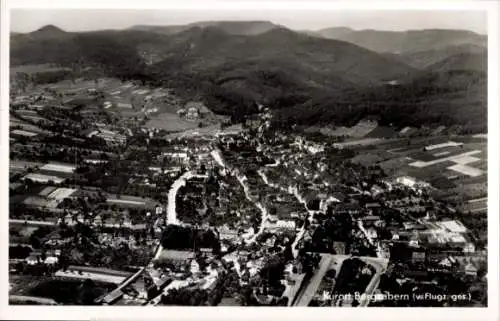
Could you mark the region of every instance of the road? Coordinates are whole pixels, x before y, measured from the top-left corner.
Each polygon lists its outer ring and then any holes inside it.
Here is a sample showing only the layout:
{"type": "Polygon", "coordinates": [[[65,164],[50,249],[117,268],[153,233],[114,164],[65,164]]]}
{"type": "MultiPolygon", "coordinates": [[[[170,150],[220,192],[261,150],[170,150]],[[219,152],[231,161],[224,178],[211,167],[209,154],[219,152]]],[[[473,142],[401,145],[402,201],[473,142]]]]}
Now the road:
{"type": "Polygon", "coordinates": [[[357,220],[357,223],[358,227],[365,236],[368,241],[371,244],[369,245],[375,246],[375,244],[373,240],[369,235],[364,227],[362,222],[361,220],[357,220]]]}
{"type": "Polygon", "coordinates": [[[145,267],[143,267],[137,272],[125,279],[117,288],[98,299],[97,301],[100,302],[106,297],[114,294],[118,292],[120,292],[126,287],[131,284],[145,271],[145,267]]]}
{"type": "MultiPolygon", "coordinates": [[[[20,224],[26,224],[32,226],[54,226],[58,225],[57,222],[45,221],[28,220],[14,219],[9,219],[9,223],[20,224]]],[[[120,228],[119,224],[104,223],[106,224],[102,224],[102,226],[109,228],[120,228]]],[[[144,227],[139,227],[140,229],[144,229],[144,227]]],[[[134,226],[132,226],[132,229],[134,229],[134,226]]]]}
{"type": "Polygon", "coordinates": [[[194,177],[199,178],[204,178],[207,176],[193,174],[192,172],[188,171],[178,178],[172,185],[168,193],[168,202],[167,215],[166,220],[167,224],[175,225],[179,225],[182,223],[177,219],[176,206],[176,196],[179,189],[186,184],[186,181],[194,177]]]}
{"type": "Polygon", "coordinates": [[[300,293],[294,306],[307,307],[309,303],[313,298],[316,293],[321,282],[325,274],[328,270],[332,259],[332,255],[328,254],[321,254],[321,260],[319,264],[319,268],[318,268],[302,293],[300,293]]]}
{"type": "Polygon", "coordinates": [[[305,275],[304,273],[300,274],[292,274],[291,277],[295,282],[293,285],[286,285],[285,291],[284,292],[282,296],[288,298],[287,306],[292,306],[293,303],[302,285],[305,275]]]}
{"type": "Polygon", "coordinates": [[[380,278],[383,273],[385,273],[388,263],[388,259],[384,259],[368,257],[360,257],[361,260],[375,268],[376,272],[373,276],[368,285],[364,293],[366,295],[361,297],[359,303],[359,307],[365,307],[369,305],[370,301],[370,297],[372,297],[380,282],[380,278]]]}
{"type": "Polygon", "coordinates": [[[121,284],[127,277],[113,275],[96,273],[86,272],[81,272],[81,274],[76,271],[64,271],[60,270],[55,273],[55,276],[71,278],[80,279],[91,279],[91,280],[104,282],[117,284],[121,284]]]}
{"type": "Polygon", "coordinates": [[[244,190],[245,195],[247,199],[251,202],[258,208],[261,213],[261,222],[258,231],[250,238],[245,240],[246,244],[251,244],[255,242],[258,236],[263,233],[266,220],[268,219],[268,212],[266,208],[259,201],[255,201],[250,195],[250,193],[248,185],[246,182],[246,177],[237,174],[237,178],[244,190]]]}
{"type": "MultiPolygon", "coordinates": [[[[306,200],[298,193],[297,189],[293,189],[293,192],[287,188],[271,183],[267,177],[265,173],[260,170],[259,169],[258,173],[266,184],[271,187],[279,189],[284,192],[295,196],[296,199],[302,204],[309,215],[308,218],[311,223],[316,212],[308,210],[306,200]]],[[[305,226],[304,224],[297,234],[295,239],[292,245],[292,252],[295,258],[298,254],[297,246],[300,241],[305,233],[305,226]]]]}
{"type": "Polygon", "coordinates": [[[39,303],[41,305],[58,305],[58,304],[55,300],[46,298],[29,296],[15,295],[9,295],[9,301],[19,302],[23,302],[25,304],[30,301],[39,303]]]}
{"type": "MultiPolygon", "coordinates": [[[[246,177],[242,175],[237,174],[236,177],[238,181],[242,187],[244,191],[245,197],[257,207],[261,213],[261,223],[259,228],[257,232],[252,235],[251,237],[244,240],[246,244],[250,244],[254,243],[259,235],[263,233],[265,221],[266,221],[268,216],[268,212],[266,208],[259,202],[252,199],[248,185],[246,182],[246,177]]],[[[224,168],[228,168],[228,167],[221,154],[220,150],[216,149],[210,153],[213,158],[218,165],[224,168]]]]}
{"type": "Polygon", "coordinates": [[[57,224],[56,222],[39,221],[31,220],[10,219],[9,219],[9,223],[28,224],[28,225],[43,226],[53,226],[57,224]]]}
{"type": "Polygon", "coordinates": [[[482,197],[484,198],[473,199],[468,201],[468,203],[472,203],[486,201],[488,200],[488,197],[482,197]]]}

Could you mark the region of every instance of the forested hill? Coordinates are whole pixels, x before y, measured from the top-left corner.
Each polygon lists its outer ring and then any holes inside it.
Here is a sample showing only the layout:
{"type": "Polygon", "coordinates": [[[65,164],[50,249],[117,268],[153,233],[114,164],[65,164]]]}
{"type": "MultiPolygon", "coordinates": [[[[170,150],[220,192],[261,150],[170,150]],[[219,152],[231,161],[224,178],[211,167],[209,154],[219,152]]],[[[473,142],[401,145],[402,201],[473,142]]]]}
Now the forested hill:
{"type": "Polygon", "coordinates": [[[410,123],[417,125],[440,121],[470,125],[475,128],[485,123],[483,117],[477,117],[485,108],[483,92],[487,71],[475,70],[455,70],[460,64],[460,57],[450,61],[438,61],[431,67],[420,69],[409,66],[401,59],[377,53],[347,42],[322,38],[292,31],[283,27],[265,24],[240,24],[237,34],[231,34],[215,25],[202,25],[172,33],[146,30],[139,28],[75,33],[49,26],[28,34],[11,35],[11,61],[12,65],[44,63],[50,62],[68,66],[95,67],[109,75],[129,79],[140,79],[154,86],[170,86],[179,95],[189,97],[195,95],[204,100],[209,108],[218,113],[232,115],[237,121],[246,114],[255,112],[258,103],[267,105],[276,111],[277,119],[284,123],[316,124],[329,123],[342,124],[353,121],[367,113],[373,113],[400,126],[410,123]],[[257,32],[257,26],[268,26],[257,32]],[[252,30],[245,31],[245,26],[251,26],[252,30]]]}

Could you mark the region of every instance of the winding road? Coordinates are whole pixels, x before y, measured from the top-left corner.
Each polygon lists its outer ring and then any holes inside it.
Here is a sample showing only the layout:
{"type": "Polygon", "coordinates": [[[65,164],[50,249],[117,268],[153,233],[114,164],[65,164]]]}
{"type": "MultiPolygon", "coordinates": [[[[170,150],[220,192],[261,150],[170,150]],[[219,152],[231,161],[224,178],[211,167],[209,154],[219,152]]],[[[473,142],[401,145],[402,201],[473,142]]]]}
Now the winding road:
{"type": "MultiPolygon", "coordinates": [[[[316,212],[307,209],[307,204],[304,198],[298,193],[297,189],[288,189],[284,187],[273,184],[270,182],[265,173],[260,170],[259,169],[258,173],[266,184],[271,187],[280,189],[282,191],[289,194],[294,195],[297,200],[302,204],[309,215],[309,220],[311,223],[313,219],[316,212]]],[[[298,232],[294,241],[292,244],[292,252],[295,258],[298,254],[297,245],[305,234],[305,225],[303,225],[299,232],[298,232]]]]}
{"type": "MultiPolygon", "coordinates": [[[[244,239],[246,244],[251,244],[255,242],[257,238],[264,230],[265,222],[268,216],[268,212],[266,208],[260,202],[253,200],[250,194],[249,186],[246,182],[246,177],[242,175],[237,174],[236,177],[243,189],[245,194],[245,197],[251,202],[260,210],[261,214],[261,223],[259,228],[257,232],[253,234],[250,238],[244,239]]],[[[220,166],[224,168],[229,168],[223,158],[221,154],[220,150],[216,149],[211,152],[211,155],[214,159],[216,163],[220,166]]]]}

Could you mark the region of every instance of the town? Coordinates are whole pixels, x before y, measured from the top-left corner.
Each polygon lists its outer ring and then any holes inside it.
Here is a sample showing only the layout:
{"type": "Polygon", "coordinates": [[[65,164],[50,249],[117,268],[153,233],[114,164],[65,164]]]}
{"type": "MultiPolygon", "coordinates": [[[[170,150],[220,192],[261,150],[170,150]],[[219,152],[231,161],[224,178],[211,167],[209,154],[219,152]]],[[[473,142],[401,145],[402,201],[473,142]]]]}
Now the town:
{"type": "Polygon", "coordinates": [[[487,262],[486,218],[487,214],[487,164],[486,135],[462,135],[448,127],[395,129],[378,125],[377,119],[365,119],[351,127],[339,127],[325,135],[306,130],[273,128],[273,114],[267,106],[259,105],[259,112],[238,123],[210,111],[200,100],[185,101],[166,88],[151,88],[135,81],[94,77],[32,83],[24,80],[22,71],[11,82],[10,127],[9,297],[11,304],[245,306],[327,306],[337,307],[394,306],[486,306],[487,262]]]}

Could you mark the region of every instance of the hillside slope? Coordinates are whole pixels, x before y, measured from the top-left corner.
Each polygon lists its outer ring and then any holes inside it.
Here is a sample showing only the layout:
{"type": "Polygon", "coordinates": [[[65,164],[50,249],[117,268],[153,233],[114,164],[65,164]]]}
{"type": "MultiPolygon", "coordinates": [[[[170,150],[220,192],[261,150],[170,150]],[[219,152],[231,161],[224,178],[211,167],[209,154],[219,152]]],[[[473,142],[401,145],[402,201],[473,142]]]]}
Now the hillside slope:
{"type": "Polygon", "coordinates": [[[187,99],[200,99],[215,112],[232,116],[234,121],[242,120],[246,114],[255,112],[259,103],[273,108],[279,125],[333,123],[337,125],[353,125],[368,114],[377,115],[383,123],[399,126],[439,123],[447,125],[461,124],[478,131],[485,130],[485,96],[486,72],[478,57],[462,55],[431,64],[427,69],[417,70],[398,60],[396,55],[386,56],[347,42],[310,36],[277,27],[256,35],[235,35],[213,26],[199,26],[172,34],[138,30],[104,31],[73,33],[47,28],[28,34],[18,34],[11,37],[11,64],[16,65],[22,64],[55,63],[65,66],[93,66],[108,75],[131,79],[141,79],[153,86],[166,86],[187,99]]]}
{"type": "Polygon", "coordinates": [[[487,50],[486,48],[481,46],[470,44],[465,44],[461,45],[449,46],[441,48],[429,50],[410,52],[398,55],[393,53],[391,58],[399,60],[409,65],[419,69],[424,69],[438,62],[455,55],[462,54],[484,54],[487,50]]]}
{"type": "Polygon", "coordinates": [[[471,53],[467,52],[455,54],[450,56],[427,67],[426,70],[435,71],[465,70],[480,71],[487,72],[487,54],[485,49],[483,52],[477,53],[471,53]]]}

